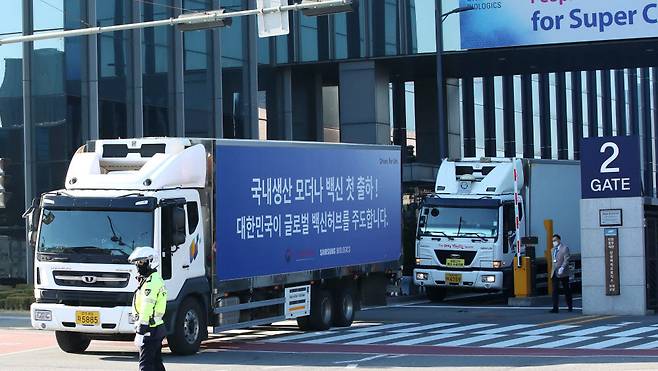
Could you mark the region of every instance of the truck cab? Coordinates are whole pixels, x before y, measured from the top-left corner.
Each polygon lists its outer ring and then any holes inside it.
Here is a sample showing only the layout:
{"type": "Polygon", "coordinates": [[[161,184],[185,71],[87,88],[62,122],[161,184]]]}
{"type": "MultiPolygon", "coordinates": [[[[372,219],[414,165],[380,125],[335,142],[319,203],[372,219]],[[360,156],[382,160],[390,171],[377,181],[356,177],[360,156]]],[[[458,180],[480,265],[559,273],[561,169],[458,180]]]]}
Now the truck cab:
{"type": "Polygon", "coordinates": [[[414,284],[425,287],[430,300],[442,300],[448,287],[488,291],[511,290],[512,280],[512,266],[517,236],[515,204],[518,205],[519,235],[525,235],[523,199],[523,168],[520,160],[502,159],[466,159],[458,161],[445,160],[438,171],[435,193],[425,198],[420,206],[416,237],[416,266],[414,270],[414,284]],[[516,167],[518,176],[516,187],[518,194],[515,202],[514,172],[516,167]]]}
{"type": "Polygon", "coordinates": [[[134,249],[141,246],[151,246],[158,252],[157,263],[169,294],[166,319],[172,351],[187,353],[196,346],[206,334],[210,285],[206,267],[209,262],[208,222],[204,220],[202,210],[209,208],[210,192],[206,189],[207,159],[206,150],[202,144],[193,144],[189,139],[153,138],[154,139],[94,141],[84,146],[73,156],[66,178],[66,188],[43,194],[28,212],[31,243],[35,246],[35,302],[31,308],[31,322],[35,328],[55,331],[59,346],[65,351],[77,353],[85,350],[91,339],[120,339],[134,334],[135,315],[132,306],[133,295],[138,285],[135,268],[126,259],[134,249]]]}

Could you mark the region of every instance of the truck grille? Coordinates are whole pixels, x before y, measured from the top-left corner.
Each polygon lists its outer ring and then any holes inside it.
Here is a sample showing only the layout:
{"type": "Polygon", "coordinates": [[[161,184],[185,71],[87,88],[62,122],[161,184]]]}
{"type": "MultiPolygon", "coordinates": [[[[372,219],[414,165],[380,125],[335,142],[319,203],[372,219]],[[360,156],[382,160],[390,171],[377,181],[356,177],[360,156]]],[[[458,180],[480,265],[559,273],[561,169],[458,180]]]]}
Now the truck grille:
{"type": "Polygon", "coordinates": [[[464,251],[442,250],[435,250],[435,255],[436,253],[437,258],[442,265],[446,265],[446,259],[464,259],[464,265],[469,266],[471,265],[476,255],[476,251],[464,251]]]}
{"type": "Polygon", "coordinates": [[[41,290],[40,296],[37,300],[38,303],[61,304],[72,306],[90,306],[105,307],[130,306],[132,302],[133,292],[93,292],[77,290],[76,291],[68,290],[41,290]]]}
{"type": "Polygon", "coordinates": [[[55,283],[60,286],[97,288],[122,288],[127,287],[130,279],[130,273],[100,272],[89,272],[61,271],[53,271],[55,283]]]}

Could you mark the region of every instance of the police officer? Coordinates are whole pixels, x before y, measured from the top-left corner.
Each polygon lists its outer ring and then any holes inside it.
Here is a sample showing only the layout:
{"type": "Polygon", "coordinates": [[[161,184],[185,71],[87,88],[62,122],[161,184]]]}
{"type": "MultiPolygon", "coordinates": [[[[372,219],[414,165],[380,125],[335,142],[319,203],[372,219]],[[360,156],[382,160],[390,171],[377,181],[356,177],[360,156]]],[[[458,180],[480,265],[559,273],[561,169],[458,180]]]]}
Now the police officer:
{"type": "Polygon", "coordinates": [[[166,308],[167,294],[162,277],[156,270],[157,266],[154,260],[155,250],[150,247],[137,247],[128,258],[129,262],[137,266],[139,285],[133,300],[133,309],[138,318],[135,324],[136,336],[135,342],[139,349],[139,371],[165,370],[161,355],[162,341],[166,334],[163,318],[166,308]]]}

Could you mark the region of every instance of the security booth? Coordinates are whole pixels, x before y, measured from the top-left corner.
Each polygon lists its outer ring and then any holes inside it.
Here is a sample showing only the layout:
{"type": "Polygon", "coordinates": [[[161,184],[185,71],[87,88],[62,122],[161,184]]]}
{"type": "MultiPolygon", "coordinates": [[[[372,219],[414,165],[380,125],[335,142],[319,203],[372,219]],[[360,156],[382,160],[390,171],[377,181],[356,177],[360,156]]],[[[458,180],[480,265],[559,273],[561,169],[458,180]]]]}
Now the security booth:
{"type": "Polygon", "coordinates": [[[583,314],[636,315],[646,315],[658,307],[658,201],[654,198],[645,197],[643,187],[644,175],[650,180],[651,170],[643,169],[640,157],[640,138],[636,136],[589,138],[582,140],[581,167],[581,185],[582,189],[581,212],[582,294],[583,314]]]}

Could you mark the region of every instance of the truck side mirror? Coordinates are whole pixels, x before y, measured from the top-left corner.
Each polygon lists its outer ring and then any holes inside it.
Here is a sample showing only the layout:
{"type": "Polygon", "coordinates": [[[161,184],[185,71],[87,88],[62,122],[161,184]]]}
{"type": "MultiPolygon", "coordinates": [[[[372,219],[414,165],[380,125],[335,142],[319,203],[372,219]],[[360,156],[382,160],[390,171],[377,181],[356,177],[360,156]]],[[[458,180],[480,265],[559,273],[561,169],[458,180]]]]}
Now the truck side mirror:
{"type": "Polygon", "coordinates": [[[186,238],[185,225],[185,211],[182,205],[180,206],[175,206],[172,210],[172,233],[171,242],[173,246],[178,246],[184,243],[186,238]]]}
{"type": "Polygon", "coordinates": [[[419,227],[425,227],[427,219],[427,216],[421,214],[419,222],[419,227]]]}
{"type": "Polygon", "coordinates": [[[36,239],[37,239],[38,223],[41,217],[41,210],[38,198],[33,198],[31,207],[23,213],[23,218],[26,219],[28,235],[28,242],[31,246],[35,246],[37,242],[36,239]]]}

